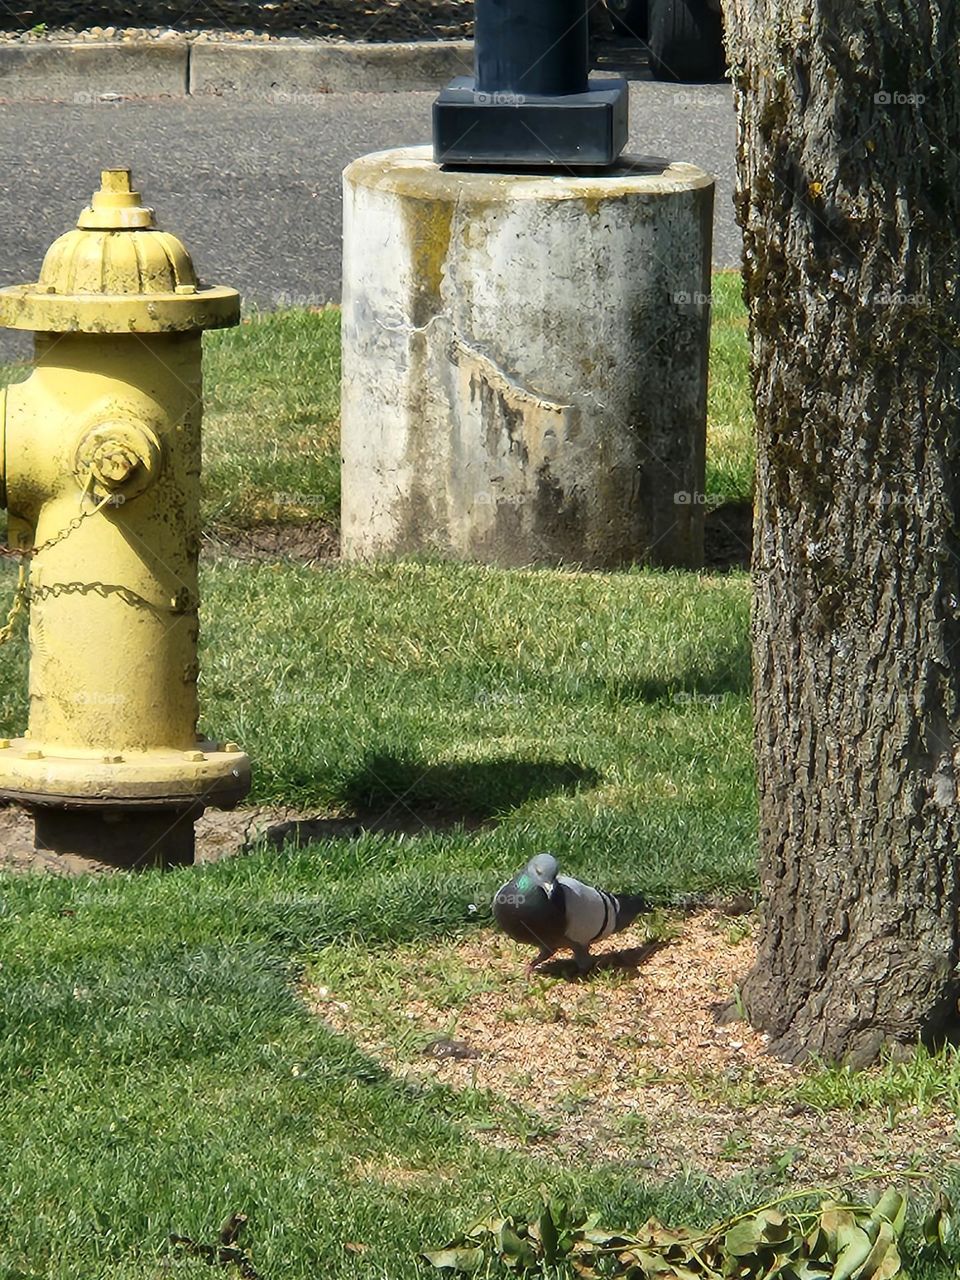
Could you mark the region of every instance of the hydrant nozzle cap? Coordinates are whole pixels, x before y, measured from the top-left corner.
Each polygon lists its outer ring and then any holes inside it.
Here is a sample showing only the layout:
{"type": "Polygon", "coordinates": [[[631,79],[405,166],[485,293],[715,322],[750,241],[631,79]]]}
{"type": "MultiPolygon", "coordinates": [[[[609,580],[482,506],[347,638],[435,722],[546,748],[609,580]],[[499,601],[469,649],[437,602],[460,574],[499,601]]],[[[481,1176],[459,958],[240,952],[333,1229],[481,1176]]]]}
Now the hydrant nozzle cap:
{"type": "Polygon", "coordinates": [[[79,228],[105,230],[146,229],[155,227],[154,210],[141,204],[141,194],[133,188],[131,170],[119,168],[102,170],[101,175],[101,187],[94,194],[90,205],[81,212],[77,224],[79,228]]]}

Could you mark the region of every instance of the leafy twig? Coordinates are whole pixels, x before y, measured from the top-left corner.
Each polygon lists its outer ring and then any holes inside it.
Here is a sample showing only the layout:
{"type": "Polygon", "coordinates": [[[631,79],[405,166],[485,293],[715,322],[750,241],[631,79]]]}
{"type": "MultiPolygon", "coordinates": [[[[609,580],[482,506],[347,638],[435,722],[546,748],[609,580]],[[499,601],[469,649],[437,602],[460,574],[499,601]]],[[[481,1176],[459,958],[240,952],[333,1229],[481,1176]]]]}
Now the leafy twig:
{"type": "Polygon", "coordinates": [[[171,1245],[181,1249],[190,1256],[199,1258],[211,1265],[227,1268],[234,1267],[242,1280],[262,1280],[249,1258],[248,1251],[236,1243],[247,1221],[247,1214],[238,1212],[232,1214],[220,1225],[217,1244],[198,1243],[189,1237],[173,1234],[168,1238],[171,1245]]]}
{"type": "MultiPolygon", "coordinates": [[[[488,1277],[494,1264],[528,1277],[574,1273],[589,1280],[884,1280],[903,1279],[899,1245],[906,1217],[907,1196],[893,1187],[858,1204],[834,1188],[803,1188],[714,1224],[705,1231],[683,1227],[670,1229],[652,1218],[638,1231],[600,1229],[594,1216],[577,1215],[543,1191],[544,1206],[536,1220],[524,1223],[508,1217],[483,1220],[444,1248],[422,1254],[436,1268],[475,1273],[485,1264],[488,1277]],[[785,1214],[779,1210],[797,1200],[821,1197],[818,1208],[785,1214]]],[[[952,1233],[952,1207],[941,1191],[935,1210],[924,1223],[924,1255],[942,1253],[952,1233]]],[[[851,1181],[877,1180],[876,1173],[857,1175],[851,1181]]]]}

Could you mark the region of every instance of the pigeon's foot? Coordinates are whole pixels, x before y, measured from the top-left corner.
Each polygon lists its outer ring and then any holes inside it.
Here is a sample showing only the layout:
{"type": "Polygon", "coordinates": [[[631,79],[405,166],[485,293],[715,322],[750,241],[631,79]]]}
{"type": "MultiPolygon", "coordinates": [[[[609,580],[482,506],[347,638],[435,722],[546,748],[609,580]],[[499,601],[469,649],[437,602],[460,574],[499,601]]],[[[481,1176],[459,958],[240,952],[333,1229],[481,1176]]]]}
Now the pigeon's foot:
{"type": "Polygon", "coordinates": [[[542,965],[548,961],[555,953],[552,949],[543,948],[534,959],[528,962],[525,969],[526,975],[529,977],[534,976],[542,965]]]}

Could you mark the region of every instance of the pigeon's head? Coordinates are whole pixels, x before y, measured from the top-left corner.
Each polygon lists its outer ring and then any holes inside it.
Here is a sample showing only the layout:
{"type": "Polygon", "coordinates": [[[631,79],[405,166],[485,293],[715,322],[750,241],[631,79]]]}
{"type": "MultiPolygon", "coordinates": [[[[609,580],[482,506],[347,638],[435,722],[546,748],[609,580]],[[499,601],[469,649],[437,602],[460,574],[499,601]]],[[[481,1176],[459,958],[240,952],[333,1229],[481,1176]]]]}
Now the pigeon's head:
{"type": "Polygon", "coordinates": [[[540,852],[528,864],[526,871],[530,878],[537,887],[542,888],[549,898],[552,894],[554,889],[559,868],[556,858],[549,852],[540,852]]]}

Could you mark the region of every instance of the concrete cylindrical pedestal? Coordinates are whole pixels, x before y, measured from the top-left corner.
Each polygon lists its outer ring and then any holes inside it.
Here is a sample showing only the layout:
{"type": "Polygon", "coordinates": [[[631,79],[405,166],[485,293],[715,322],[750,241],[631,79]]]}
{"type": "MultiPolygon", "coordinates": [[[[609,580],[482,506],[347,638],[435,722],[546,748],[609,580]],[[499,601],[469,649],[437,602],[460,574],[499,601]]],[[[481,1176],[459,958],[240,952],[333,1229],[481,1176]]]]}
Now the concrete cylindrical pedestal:
{"type": "Polygon", "coordinates": [[[443,171],[424,146],[361,157],[345,171],[342,418],[342,552],[349,558],[431,553],[503,564],[572,563],[607,569],[636,561],[691,567],[701,565],[713,179],[696,167],[629,157],[600,177],[443,171]]]}

